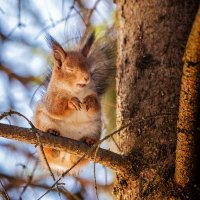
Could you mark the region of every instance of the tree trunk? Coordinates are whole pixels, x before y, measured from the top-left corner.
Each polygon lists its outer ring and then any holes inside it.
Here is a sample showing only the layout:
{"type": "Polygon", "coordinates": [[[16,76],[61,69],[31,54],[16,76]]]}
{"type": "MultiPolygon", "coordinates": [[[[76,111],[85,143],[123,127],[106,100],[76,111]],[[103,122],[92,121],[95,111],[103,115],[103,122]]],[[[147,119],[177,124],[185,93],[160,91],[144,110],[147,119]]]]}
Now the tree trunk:
{"type": "Polygon", "coordinates": [[[199,0],[148,0],[132,1],[118,0],[117,4],[118,8],[118,19],[119,23],[118,40],[117,83],[117,126],[119,127],[132,121],[132,126],[121,132],[118,137],[118,143],[123,154],[136,158],[139,162],[134,162],[133,166],[138,165],[137,179],[128,181],[119,176],[117,178],[114,189],[114,195],[119,199],[159,199],[178,198],[177,191],[173,183],[175,160],[176,136],[176,126],[178,110],[181,77],[183,64],[182,59],[185,47],[199,3],[199,0]]]}

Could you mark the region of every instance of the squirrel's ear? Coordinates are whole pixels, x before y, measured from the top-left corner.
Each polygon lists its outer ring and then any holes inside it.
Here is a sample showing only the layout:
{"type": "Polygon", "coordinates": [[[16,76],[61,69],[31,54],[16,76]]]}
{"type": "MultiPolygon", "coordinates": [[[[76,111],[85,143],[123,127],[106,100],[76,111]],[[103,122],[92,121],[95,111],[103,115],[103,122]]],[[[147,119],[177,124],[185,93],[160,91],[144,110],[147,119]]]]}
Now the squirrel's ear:
{"type": "Polygon", "coordinates": [[[66,56],[65,52],[63,48],[61,46],[52,36],[48,35],[47,34],[46,39],[48,43],[48,44],[53,51],[52,55],[54,60],[54,64],[60,69],[64,60],[66,56]]]}
{"type": "Polygon", "coordinates": [[[86,42],[82,49],[82,53],[86,58],[88,54],[93,43],[95,39],[95,33],[93,33],[95,32],[91,33],[86,42]]]}

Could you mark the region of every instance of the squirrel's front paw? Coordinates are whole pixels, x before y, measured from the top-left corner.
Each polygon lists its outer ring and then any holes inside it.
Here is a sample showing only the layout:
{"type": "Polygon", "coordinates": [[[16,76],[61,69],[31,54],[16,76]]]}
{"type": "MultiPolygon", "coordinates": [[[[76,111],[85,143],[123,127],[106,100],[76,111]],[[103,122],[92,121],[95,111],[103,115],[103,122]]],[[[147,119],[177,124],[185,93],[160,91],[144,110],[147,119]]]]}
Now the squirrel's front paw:
{"type": "Polygon", "coordinates": [[[69,100],[68,105],[69,107],[73,109],[74,109],[78,110],[76,111],[81,110],[81,104],[82,104],[80,100],[76,97],[73,97],[69,100]]]}
{"type": "Polygon", "coordinates": [[[90,95],[86,96],[83,100],[83,104],[85,104],[87,112],[90,108],[92,108],[96,109],[98,106],[98,102],[96,96],[92,95],[90,95]]]}

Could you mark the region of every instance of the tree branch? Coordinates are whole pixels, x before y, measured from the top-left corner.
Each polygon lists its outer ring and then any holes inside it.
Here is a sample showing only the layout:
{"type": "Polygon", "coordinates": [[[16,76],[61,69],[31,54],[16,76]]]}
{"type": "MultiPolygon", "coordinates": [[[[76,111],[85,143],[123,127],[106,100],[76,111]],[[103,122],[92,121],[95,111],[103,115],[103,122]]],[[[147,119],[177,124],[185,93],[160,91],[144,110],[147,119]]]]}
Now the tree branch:
{"type": "Polygon", "coordinates": [[[182,79],[181,88],[180,101],[178,122],[177,127],[177,141],[176,158],[176,162],[175,179],[177,183],[183,187],[195,180],[196,172],[195,174],[196,162],[196,158],[197,154],[196,152],[197,130],[197,124],[199,112],[199,108],[198,107],[200,95],[199,96],[200,82],[200,7],[198,12],[191,31],[187,44],[184,57],[184,63],[182,79]]]}
{"type": "Polygon", "coordinates": [[[10,79],[15,79],[19,81],[24,85],[26,85],[31,82],[42,82],[39,80],[40,79],[33,76],[21,76],[15,73],[4,65],[0,63],[0,71],[1,71],[7,74],[10,79]]]}
{"type": "Polygon", "coordinates": [[[29,128],[24,128],[0,123],[0,136],[5,138],[12,139],[32,144],[38,144],[37,138],[36,135],[38,132],[40,135],[40,140],[44,147],[48,147],[67,152],[75,155],[82,156],[86,153],[89,152],[86,157],[90,160],[94,160],[94,156],[96,162],[97,162],[119,173],[123,176],[127,178],[136,179],[136,173],[138,170],[137,168],[133,168],[133,167],[130,163],[133,161],[129,161],[126,156],[120,155],[105,149],[99,148],[99,149],[95,158],[94,152],[96,148],[95,144],[92,147],[80,141],[74,140],[69,138],[58,136],[54,136],[48,133],[43,132],[33,128],[27,129],[29,128]]]}

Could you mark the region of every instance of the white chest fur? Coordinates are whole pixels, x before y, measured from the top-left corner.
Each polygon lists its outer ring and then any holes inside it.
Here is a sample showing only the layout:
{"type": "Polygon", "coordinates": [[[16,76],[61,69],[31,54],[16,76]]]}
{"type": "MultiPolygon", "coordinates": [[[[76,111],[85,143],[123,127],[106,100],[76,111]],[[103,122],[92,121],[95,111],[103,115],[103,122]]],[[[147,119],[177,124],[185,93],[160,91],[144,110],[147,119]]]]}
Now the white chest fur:
{"type": "MultiPolygon", "coordinates": [[[[41,126],[43,127],[37,127],[44,131],[46,131],[49,129],[53,129],[59,132],[61,136],[68,137],[74,139],[79,140],[84,137],[90,137],[95,139],[98,140],[100,136],[101,128],[101,110],[91,114],[91,112],[90,112],[85,109],[85,105],[82,104],[82,107],[80,111],[75,110],[68,115],[64,115],[58,118],[54,117],[53,116],[48,114],[48,111],[42,101],[38,102],[38,110],[40,110],[40,115],[39,117],[41,121],[41,126]]],[[[70,94],[75,97],[76,97],[82,102],[85,97],[90,94],[94,93],[94,90],[90,88],[87,89],[78,93],[70,94]]]]}
{"type": "Polygon", "coordinates": [[[60,131],[62,136],[71,137],[69,138],[78,139],[76,140],[80,139],[85,136],[89,136],[93,138],[98,139],[97,136],[97,134],[99,138],[99,134],[101,130],[101,113],[99,112],[92,116],[84,109],[79,110],[81,111],[75,111],[69,116],[62,118],[64,119],[58,122],[59,126],[59,131],[60,131]]]}

